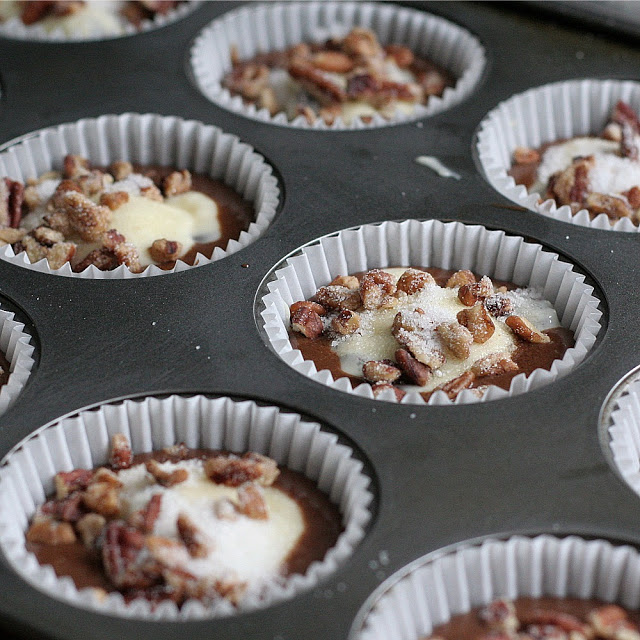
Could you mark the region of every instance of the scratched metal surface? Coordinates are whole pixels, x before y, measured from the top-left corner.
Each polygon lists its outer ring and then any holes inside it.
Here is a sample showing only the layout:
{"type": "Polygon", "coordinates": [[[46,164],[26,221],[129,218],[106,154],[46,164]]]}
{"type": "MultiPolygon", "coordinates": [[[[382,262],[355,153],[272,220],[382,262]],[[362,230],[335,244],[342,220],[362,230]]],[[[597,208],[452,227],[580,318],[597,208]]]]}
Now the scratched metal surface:
{"type": "Polygon", "coordinates": [[[245,397],[299,411],[341,434],[367,462],[377,496],[374,517],[366,537],[347,564],[314,590],[268,609],[221,620],[157,624],[102,616],[59,603],[29,586],[0,562],[0,620],[11,635],[62,640],[132,638],[161,640],[186,636],[191,638],[295,640],[344,639],[361,604],[386,576],[428,551],[472,538],[521,532],[575,533],[640,544],[640,501],[609,467],[598,437],[598,416],[606,396],[620,378],[640,363],[640,332],[633,330],[640,307],[636,270],[640,234],[608,233],[568,225],[526,212],[515,212],[480,176],[472,151],[474,131],[485,114],[501,100],[535,85],[581,77],[637,79],[640,50],[633,42],[497,4],[403,3],[449,18],[476,33],[487,49],[489,62],[484,79],[471,97],[451,110],[417,123],[358,132],[317,132],[273,127],[224,111],[202,97],[187,78],[187,55],[192,38],[211,20],[236,4],[207,3],[183,20],[158,31],[111,41],[63,45],[0,40],[0,144],[42,127],[107,113],[152,112],[200,120],[236,134],[264,154],[282,179],[283,204],[277,219],[257,242],[220,262],[174,275],[124,281],[89,281],[44,275],[0,261],[0,298],[24,319],[38,346],[38,365],[21,397],[0,420],[0,457],[38,427],[81,408],[124,397],[173,392],[203,392],[245,397]],[[587,274],[603,304],[604,327],[596,347],[572,374],[538,391],[498,402],[458,407],[396,406],[345,395],[298,375],[265,346],[255,322],[254,299],[267,272],[287,254],[315,237],[357,224],[412,217],[457,220],[502,229],[544,243],[587,274]],[[435,155],[463,177],[460,181],[442,179],[413,161],[423,154],[435,155]]]}

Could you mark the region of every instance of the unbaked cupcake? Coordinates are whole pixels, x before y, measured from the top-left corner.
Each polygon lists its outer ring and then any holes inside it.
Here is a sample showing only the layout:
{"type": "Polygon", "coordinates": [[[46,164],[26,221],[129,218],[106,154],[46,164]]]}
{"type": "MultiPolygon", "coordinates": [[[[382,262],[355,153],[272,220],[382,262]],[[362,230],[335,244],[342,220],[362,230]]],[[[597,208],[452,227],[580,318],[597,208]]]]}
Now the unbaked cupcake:
{"type": "Polygon", "coordinates": [[[248,402],[235,402],[227,398],[171,397],[108,405],[67,418],[25,439],[6,458],[0,473],[3,498],[0,502],[0,545],[11,566],[33,586],[73,604],[108,613],[156,619],[190,619],[230,614],[266,606],[312,587],[343,563],[363,536],[370,514],[368,480],[349,448],[337,444],[337,438],[298,416],[248,402]]]}
{"type": "Polygon", "coordinates": [[[479,80],[485,64],[484,50],[476,38],[465,30],[443,19],[415,10],[369,3],[337,2],[308,2],[251,6],[231,12],[214,21],[197,38],[191,52],[192,69],[197,86],[209,100],[249,117],[287,126],[343,129],[386,125],[419,118],[436,113],[456,104],[469,95],[479,80]]]}
{"type": "Polygon", "coordinates": [[[260,235],[275,216],[280,191],[271,169],[252,148],[214,127],[177,118],[152,115],[125,114],[85,120],[44,130],[7,148],[0,156],[0,213],[1,258],[37,270],[64,275],[118,278],[161,274],[207,264],[246,246],[260,235]]]}
{"type": "MultiPolygon", "coordinates": [[[[618,605],[635,611],[639,605],[637,585],[640,569],[640,557],[637,550],[629,546],[615,546],[604,540],[587,540],[573,536],[561,539],[544,535],[533,538],[516,536],[504,541],[490,539],[478,545],[461,545],[453,549],[427,555],[391,576],[367,601],[353,624],[348,640],[426,640],[431,637],[456,638],[452,633],[461,622],[468,622],[478,612],[490,627],[482,637],[515,637],[517,617],[510,603],[516,599],[523,621],[527,607],[532,637],[577,638],[589,637],[589,629],[595,625],[598,637],[638,638],[637,616],[634,624],[618,605]],[[572,614],[557,617],[563,606],[572,614]],[[472,614],[461,621],[456,615],[472,614]]],[[[477,636],[464,635],[469,640],[477,636]]]]}
{"type": "Polygon", "coordinates": [[[302,374],[331,387],[366,397],[409,403],[445,404],[495,399],[530,390],[564,375],[584,358],[599,330],[597,302],[581,275],[540,246],[497,231],[455,223],[408,221],[390,222],[346,230],[308,244],[266,278],[268,293],[261,298],[260,310],[268,343],[281,358],[302,374]]]}
{"type": "Polygon", "coordinates": [[[478,134],[478,155],[487,179],[499,192],[518,204],[555,219],[605,230],[638,231],[640,200],[640,121],[636,115],[640,104],[640,85],[634,82],[582,80],[551,84],[514,96],[491,111],[481,123],[478,134]]]}

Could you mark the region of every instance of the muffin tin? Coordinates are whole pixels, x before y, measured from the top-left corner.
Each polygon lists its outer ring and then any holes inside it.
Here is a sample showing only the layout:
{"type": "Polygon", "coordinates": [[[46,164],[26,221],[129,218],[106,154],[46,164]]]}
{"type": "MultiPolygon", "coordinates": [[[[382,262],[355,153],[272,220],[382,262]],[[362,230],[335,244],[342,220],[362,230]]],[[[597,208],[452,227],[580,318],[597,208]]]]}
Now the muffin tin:
{"type": "Polygon", "coordinates": [[[210,265],[160,277],[121,280],[62,278],[0,260],[0,299],[33,336],[36,364],[22,394],[0,419],[0,456],[38,428],[89,407],[123,398],[200,393],[246,399],[291,410],[325,426],[353,449],[373,483],[372,518],[364,538],[351,557],[314,589],[263,610],[215,620],[155,623],[99,614],[65,604],[31,587],[5,563],[0,563],[0,623],[13,636],[61,639],[129,637],[158,640],[188,635],[192,638],[293,640],[346,639],[360,608],[385,578],[425,553],[468,540],[523,534],[576,534],[640,546],[640,500],[612,470],[599,439],[599,415],[608,393],[625,374],[640,364],[640,335],[635,329],[640,303],[636,272],[640,235],[579,227],[516,208],[486,182],[474,157],[474,133],[482,118],[501,101],[534,86],[578,78],[636,79],[640,51],[629,42],[562,25],[500,5],[426,2],[404,4],[447,18],[476,34],[486,49],[488,64],[482,81],[464,102],[442,113],[415,122],[361,131],[302,131],[251,120],[210,103],[191,83],[188,61],[189,47],[201,29],[237,3],[206,3],[177,22],[155,31],[113,40],[63,44],[0,39],[0,144],[45,127],[111,113],[159,113],[209,123],[253,146],[271,164],[280,183],[281,201],[275,220],[254,243],[210,265]],[[259,300],[266,274],[287,255],[315,238],[355,225],[410,218],[452,220],[503,230],[543,245],[586,275],[603,312],[598,340],[577,369],[551,384],[519,396],[467,406],[404,406],[343,394],[300,375],[268,349],[260,332],[259,300]],[[414,161],[420,155],[434,155],[462,178],[445,179],[414,161]]]}

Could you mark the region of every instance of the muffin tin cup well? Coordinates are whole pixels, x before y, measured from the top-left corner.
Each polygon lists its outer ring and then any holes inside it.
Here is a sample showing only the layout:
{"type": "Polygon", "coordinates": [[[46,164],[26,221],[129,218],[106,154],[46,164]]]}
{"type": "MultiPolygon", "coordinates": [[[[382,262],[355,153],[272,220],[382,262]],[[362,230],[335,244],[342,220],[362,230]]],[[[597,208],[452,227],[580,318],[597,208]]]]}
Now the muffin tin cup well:
{"type": "MultiPolygon", "coordinates": [[[[544,250],[542,246],[502,232],[456,222],[406,220],[402,222],[387,222],[345,230],[319,239],[303,247],[266,277],[265,285],[269,292],[260,299],[258,309],[267,341],[275,353],[299,373],[335,389],[373,399],[371,385],[363,383],[353,389],[347,378],[336,379],[326,370],[318,371],[313,362],[304,360],[300,351],[293,348],[288,335],[290,305],[294,302],[312,297],[319,287],[326,285],[339,275],[351,274],[375,268],[398,266],[437,267],[456,270],[469,269],[476,273],[541,290],[543,297],[553,304],[562,325],[574,331],[575,346],[567,350],[563,358],[555,361],[549,371],[537,369],[528,378],[522,373],[514,378],[508,391],[491,385],[481,399],[469,390],[465,390],[456,397],[455,404],[486,401],[508,397],[535,389],[567,374],[582,361],[594,343],[601,328],[599,302],[592,294],[593,288],[584,282],[584,276],[574,271],[571,265],[560,260],[557,254],[544,250]]],[[[438,391],[429,398],[428,405],[454,404],[443,391],[438,391]]],[[[412,391],[403,398],[402,404],[425,404],[424,398],[412,391]]],[[[382,400],[395,401],[395,395],[390,389],[377,397],[382,400]]]]}
{"type": "Polygon", "coordinates": [[[548,217],[581,226],[605,230],[639,232],[640,228],[624,217],[613,224],[604,213],[591,219],[586,208],[573,215],[569,205],[558,206],[553,199],[542,201],[537,193],[531,193],[522,185],[517,185],[512,177],[507,174],[512,165],[513,152],[518,147],[539,148],[542,144],[579,136],[597,135],[602,132],[617,101],[622,100],[630,104],[636,111],[640,109],[640,83],[630,81],[585,79],[559,82],[538,87],[516,95],[501,103],[486,115],[480,124],[477,135],[477,151],[479,163],[489,183],[500,193],[515,203],[548,217]]]}
{"type": "Polygon", "coordinates": [[[193,266],[179,260],[172,270],[163,270],[153,264],[137,275],[122,265],[112,271],[101,271],[92,265],[80,273],[74,273],[68,263],[58,269],[52,270],[45,259],[32,264],[25,252],[15,254],[10,244],[0,248],[0,259],[41,272],[73,277],[119,279],[162,275],[208,264],[236,252],[256,240],[275,218],[281,192],[271,167],[247,144],[213,126],[172,116],[126,113],[121,115],[107,115],[94,119],[85,119],[41,130],[6,145],[6,150],[0,154],[0,175],[23,182],[52,170],[60,170],[66,154],[79,154],[88,158],[93,165],[106,166],[117,160],[127,160],[135,163],[160,165],[192,170],[222,181],[254,205],[255,218],[246,231],[241,232],[239,238],[230,240],[225,248],[216,247],[210,259],[198,253],[193,266]]]}
{"type": "Polygon", "coordinates": [[[534,538],[515,536],[503,541],[490,539],[476,545],[463,544],[451,550],[430,554],[401,570],[382,585],[366,602],[353,625],[349,640],[421,640],[429,636],[434,628],[449,621],[452,616],[466,613],[474,607],[487,605],[496,598],[540,597],[544,596],[595,599],[617,603],[632,610],[640,606],[640,554],[636,548],[628,546],[615,546],[604,540],[587,540],[574,536],[564,538],[542,535],[534,538]]]}
{"type": "Polygon", "coordinates": [[[5,457],[0,473],[0,546],[6,560],[17,573],[35,587],[68,603],[110,614],[154,620],[169,619],[189,620],[223,616],[264,607],[312,588],[344,562],[363,538],[370,515],[369,506],[372,496],[368,488],[370,481],[362,472],[362,463],[352,457],[352,449],[338,443],[337,435],[322,431],[319,424],[305,421],[297,414],[285,413],[272,406],[260,406],[250,401],[234,401],[227,397],[213,398],[198,395],[190,397],[174,396],[126,401],[79,413],[42,429],[19,444],[5,457]],[[42,566],[25,547],[25,530],[36,509],[54,490],[54,477],[57,472],[81,468],[93,468],[107,462],[111,437],[117,433],[127,434],[135,453],[148,452],[183,442],[191,448],[222,449],[238,453],[253,451],[270,456],[280,464],[302,473],[317,484],[340,509],[344,531],[322,561],[312,563],[305,574],[275,580],[260,594],[248,594],[236,609],[225,599],[206,607],[197,600],[189,600],[180,610],[170,601],[154,607],[149,601],[138,599],[127,605],[118,593],[102,597],[89,588],[78,591],[70,578],[58,579],[50,566],[42,566]]]}
{"type": "MultiPolygon", "coordinates": [[[[19,17],[15,16],[0,24],[0,37],[4,37],[25,40],[52,42],[75,42],[100,40],[133,35],[162,27],[172,23],[187,15],[201,4],[201,0],[187,0],[164,15],[158,14],[151,19],[146,19],[141,22],[138,28],[123,18],[118,17],[108,21],[97,19],[86,21],[85,26],[79,26],[79,30],[59,26],[48,29],[38,22],[26,26],[19,17]]],[[[90,5],[118,5],[111,0],[91,0],[90,5]]]]}
{"type": "Polygon", "coordinates": [[[191,67],[196,86],[211,101],[225,108],[251,118],[274,124],[303,128],[346,130],[379,127],[418,119],[444,111],[468,97],[480,80],[486,64],[485,50],[477,38],[464,29],[444,19],[422,12],[395,6],[364,2],[293,2],[251,6],[230,12],[213,22],[200,33],[191,49],[191,67]],[[426,105],[419,105],[409,114],[398,111],[390,121],[375,113],[367,123],[357,116],[349,125],[338,118],[333,125],[326,125],[320,118],[311,126],[302,115],[289,122],[284,112],[271,116],[267,110],[244,104],[241,97],[232,95],[221,83],[225,74],[231,70],[231,48],[235,46],[241,59],[248,59],[261,52],[281,50],[303,42],[321,42],[330,37],[343,37],[356,25],[374,30],[383,45],[392,43],[406,45],[416,54],[428,58],[455,76],[455,86],[446,89],[441,97],[431,97],[426,105]]]}

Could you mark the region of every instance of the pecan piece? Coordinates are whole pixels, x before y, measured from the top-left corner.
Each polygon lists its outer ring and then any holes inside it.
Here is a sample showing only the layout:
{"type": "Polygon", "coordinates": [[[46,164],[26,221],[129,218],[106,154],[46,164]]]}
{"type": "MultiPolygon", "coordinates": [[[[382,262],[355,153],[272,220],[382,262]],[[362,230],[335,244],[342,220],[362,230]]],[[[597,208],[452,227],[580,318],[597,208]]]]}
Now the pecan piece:
{"type": "Polygon", "coordinates": [[[326,72],[343,74],[352,71],[354,67],[354,63],[348,55],[338,51],[332,51],[321,51],[313,55],[311,59],[311,64],[321,70],[326,72]]]}
{"type": "Polygon", "coordinates": [[[107,482],[97,482],[91,484],[82,495],[82,499],[85,506],[90,510],[109,518],[119,515],[120,511],[120,501],[117,487],[107,482]]]}
{"type": "Polygon", "coordinates": [[[99,240],[103,233],[107,231],[111,216],[111,210],[107,207],[96,204],[85,195],[74,191],[66,191],[60,195],[60,203],[62,211],[67,214],[71,227],[80,234],[83,240],[88,241],[94,241],[99,240]]]}
{"type": "Polygon", "coordinates": [[[203,558],[207,556],[209,547],[203,534],[186,514],[181,513],[178,516],[176,523],[178,534],[187,549],[190,556],[196,558],[203,558]]]}
{"type": "Polygon", "coordinates": [[[282,108],[279,103],[276,95],[274,91],[271,87],[265,87],[260,93],[257,99],[257,105],[259,109],[267,109],[272,117],[282,110],[282,108]]]}
{"type": "Polygon", "coordinates": [[[522,624],[528,626],[535,625],[544,626],[553,626],[558,628],[567,634],[574,632],[581,634],[585,637],[591,638],[593,635],[588,625],[582,622],[576,617],[570,614],[551,610],[537,609],[521,619],[522,624]]]}
{"type": "Polygon", "coordinates": [[[263,486],[271,486],[280,473],[274,460],[260,454],[252,452],[247,452],[240,458],[229,456],[217,456],[204,461],[204,470],[209,479],[215,483],[233,487],[237,487],[247,482],[256,481],[263,486]]]}
{"type": "Polygon", "coordinates": [[[79,273],[83,271],[91,265],[95,266],[98,270],[107,271],[112,270],[118,267],[120,263],[114,253],[108,249],[103,247],[92,251],[82,260],[76,263],[73,267],[74,272],[79,273]]]}
{"type": "Polygon", "coordinates": [[[74,522],[78,521],[84,512],[82,508],[82,495],[78,490],[64,498],[59,500],[58,499],[49,501],[41,506],[41,513],[52,516],[56,519],[67,522],[74,522]]]}
{"type": "Polygon", "coordinates": [[[360,282],[360,295],[364,308],[370,310],[379,308],[386,297],[395,293],[396,287],[393,276],[389,273],[378,269],[373,269],[364,274],[360,282]]]}
{"type": "Polygon", "coordinates": [[[129,200],[129,193],[124,191],[118,191],[116,192],[110,192],[102,193],[99,202],[101,206],[105,206],[113,211],[130,201],[129,200]]]}
{"type": "Polygon", "coordinates": [[[254,100],[260,95],[261,91],[268,86],[270,70],[266,65],[252,63],[248,63],[242,63],[234,67],[231,74],[224,78],[224,86],[234,94],[238,94],[249,100],[254,100]]]}
{"type": "Polygon", "coordinates": [[[92,470],[79,469],[68,472],[59,472],[54,476],[54,481],[56,492],[56,499],[60,500],[65,498],[72,492],[86,489],[94,475],[92,470]]]}
{"type": "Polygon", "coordinates": [[[155,184],[151,184],[151,185],[140,187],[140,195],[154,201],[163,202],[164,199],[160,190],[155,184]]]}
{"type": "Polygon", "coordinates": [[[109,464],[113,469],[118,470],[129,468],[132,464],[133,460],[133,453],[128,439],[123,433],[117,433],[111,439],[111,449],[109,457],[109,464]]]}
{"type": "Polygon", "coordinates": [[[421,363],[415,358],[406,349],[397,349],[394,356],[397,363],[405,377],[412,383],[420,386],[424,386],[428,383],[432,376],[432,371],[430,367],[421,363]]]}
{"type": "Polygon", "coordinates": [[[117,488],[121,487],[122,483],[118,477],[118,475],[109,469],[105,467],[99,467],[95,472],[91,481],[92,483],[95,482],[105,483],[113,486],[117,488]]]}
{"type": "Polygon", "coordinates": [[[58,269],[71,260],[75,254],[76,250],[76,244],[67,242],[59,242],[49,246],[40,244],[34,236],[34,231],[23,237],[22,240],[14,245],[14,252],[25,251],[33,264],[44,258],[47,260],[51,269],[58,269]]]}
{"type": "Polygon", "coordinates": [[[87,159],[79,155],[67,154],[63,161],[63,174],[65,178],[76,178],[82,175],[89,173],[89,163],[87,159]]]}
{"type": "Polygon", "coordinates": [[[20,223],[22,215],[22,207],[25,195],[25,188],[23,183],[6,178],[0,180],[0,227],[8,227],[17,228],[20,223]]]}
{"type": "Polygon", "coordinates": [[[430,326],[424,323],[425,313],[421,308],[410,311],[401,310],[394,318],[391,331],[396,340],[409,351],[418,360],[432,369],[436,369],[442,366],[446,360],[444,353],[436,346],[435,335],[430,326]]]}
{"type": "Polygon", "coordinates": [[[401,275],[396,284],[397,290],[405,292],[408,295],[412,295],[424,289],[426,286],[436,284],[433,276],[427,272],[414,269],[408,269],[401,275]]]}
{"type": "Polygon", "coordinates": [[[168,197],[185,193],[191,190],[192,186],[192,182],[191,173],[187,170],[180,171],[174,171],[163,179],[163,189],[165,197],[168,197]]]}
{"type": "Polygon", "coordinates": [[[533,325],[523,317],[512,315],[505,320],[505,324],[519,337],[529,342],[536,343],[547,343],[551,340],[549,336],[541,332],[537,331],[533,325]]]}
{"type": "Polygon", "coordinates": [[[589,191],[589,172],[593,167],[595,163],[595,157],[592,155],[575,159],[573,163],[565,170],[554,175],[551,186],[551,195],[557,199],[560,203],[569,205],[574,204],[581,206],[585,198],[589,191]]]}
{"type": "Polygon", "coordinates": [[[103,516],[95,513],[88,513],[81,518],[76,524],[77,533],[79,533],[83,543],[88,548],[92,548],[96,540],[102,532],[107,522],[103,516]]]}
{"type": "Polygon", "coordinates": [[[460,359],[466,359],[470,353],[470,348],[474,341],[474,337],[466,327],[456,322],[442,323],[436,327],[436,331],[444,344],[452,353],[456,357],[460,359]]]}
{"type": "Polygon", "coordinates": [[[351,290],[359,290],[360,282],[356,276],[352,276],[348,275],[346,276],[340,275],[332,280],[329,286],[338,286],[345,287],[351,290]]]}
{"type": "Polygon", "coordinates": [[[626,157],[633,161],[637,161],[639,156],[639,151],[636,142],[636,133],[629,123],[624,123],[621,128],[620,153],[622,157],[626,157]]]}
{"type": "Polygon", "coordinates": [[[366,380],[372,383],[383,381],[392,383],[398,379],[401,375],[401,371],[390,361],[386,360],[382,360],[378,361],[368,361],[363,364],[363,375],[366,380]]]}
{"type": "Polygon", "coordinates": [[[488,625],[493,629],[510,633],[514,633],[518,630],[519,622],[513,602],[505,599],[497,599],[485,607],[481,608],[478,614],[479,619],[488,625]]]}
{"type": "Polygon", "coordinates": [[[371,388],[374,396],[374,398],[378,398],[381,394],[387,390],[391,390],[394,394],[397,401],[399,402],[403,399],[406,394],[404,391],[395,386],[390,383],[381,381],[373,384],[371,388]]]}
{"type": "Polygon", "coordinates": [[[603,213],[609,217],[613,221],[626,217],[631,217],[633,212],[629,205],[628,201],[622,197],[600,193],[589,193],[584,202],[584,206],[589,210],[592,215],[597,215],[603,213]]]}
{"type": "Polygon", "coordinates": [[[0,246],[17,243],[22,240],[25,235],[25,229],[20,229],[6,228],[4,229],[0,228],[0,246]]]}
{"type": "Polygon", "coordinates": [[[291,327],[293,331],[301,333],[306,337],[312,339],[318,338],[322,333],[324,329],[324,325],[321,317],[307,306],[300,306],[290,315],[291,327]]]}
{"type": "Polygon", "coordinates": [[[527,164],[536,163],[540,162],[541,158],[540,153],[536,150],[531,148],[525,147],[516,147],[513,153],[513,159],[516,164],[527,164]]]}
{"type": "Polygon", "coordinates": [[[53,545],[72,543],[76,541],[76,536],[71,524],[67,522],[59,522],[47,516],[37,516],[31,524],[26,534],[26,538],[27,542],[36,543],[41,543],[53,545]]]}
{"type": "Polygon", "coordinates": [[[469,308],[464,309],[459,312],[456,317],[459,323],[468,329],[473,337],[474,342],[482,344],[491,338],[495,331],[495,326],[491,318],[489,313],[482,302],[481,302],[469,308]]]}
{"type": "Polygon", "coordinates": [[[109,167],[109,171],[116,181],[120,181],[126,179],[133,171],[133,167],[131,163],[127,161],[118,160],[120,161],[114,161],[109,167]]]}
{"type": "Polygon", "coordinates": [[[604,605],[593,610],[588,614],[587,619],[599,637],[615,640],[636,640],[640,637],[637,627],[631,623],[625,610],[617,605],[604,605]]]}
{"type": "Polygon", "coordinates": [[[103,239],[104,247],[113,253],[119,264],[123,264],[128,267],[131,272],[136,273],[143,271],[143,267],[140,265],[138,252],[136,247],[132,244],[126,242],[124,237],[113,228],[105,233],[103,239]]]}
{"type": "Polygon", "coordinates": [[[243,514],[250,518],[255,519],[265,520],[269,518],[267,507],[262,491],[259,487],[251,483],[241,485],[238,489],[238,504],[237,508],[238,512],[243,514]]]}
{"type": "Polygon", "coordinates": [[[290,313],[292,314],[300,308],[306,307],[307,308],[321,316],[326,314],[326,309],[321,305],[315,302],[304,300],[293,303],[290,307],[290,313]]]}
{"type": "Polygon", "coordinates": [[[459,270],[452,275],[448,280],[446,284],[446,288],[453,288],[476,283],[476,279],[473,273],[469,270],[459,270]]]}
{"type": "Polygon", "coordinates": [[[617,142],[621,142],[622,138],[622,127],[618,124],[613,122],[609,122],[605,127],[600,136],[601,138],[612,141],[617,142]]]}
{"type": "Polygon", "coordinates": [[[466,371],[466,372],[446,383],[438,387],[436,390],[440,390],[446,393],[449,398],[453,400],[463,390],[470,387],[473,383],[475,379],[475,374],[471,371],[466,371]]]}
{"type": "Polygon", "coordinates": [[[473,306],[476,302],[485,298],[493,294],[493,285],[491,279],[484,275],[479,282],[475,283],[467,284],[460,286],[458,293],[458,297],[461,303],[469,307],[473,306]]]}
{"type": "Polygon", "coordinates": [[[487,297],[484,301],[484,305],[487,310],[492,316],[497,318],[506,316],[511,314],[514,308],[511,299],[502,293],[495,293],[497,294],[487,297]]]}
{"type": "Polygon", "coordinates": [[[93,170],[88,173],[80,176],[75,179],[76,184],[78,185],[82,193],[90,198],[95,196],[103,191],[107,185],[113,182],[113,177],[98,170],[93,170]]]}
{"type": "Polygon", "coordinates": [[[382,49],[374,32],[368,29],[360,27],[354,27],[345,37],[342,42],[342,49],[348,54],[365,58],[369,58],[378,56],[382,53],[382,49]]]}
{"type": "Polygon", "coordinates": [[[183,468],[174,469],[173,471],[167,471],[163,469],[158,461],[152,459],[147,461],[145,465],[148,472],[153,476],[157,483],[165,487],[171,487],[181,483],[187,480],[189,476],[189,472],[183,468]]]}
{"type": "Polygon", "coordinates": [[[325,73],[315,67],[310,63],[299,58],[295,58],[289,62],[287,69],[291,77],[300,83],[305,90],[321,105],[329,105],[337,102],[341,103],[346,101],[346,95],[343,89],[337,84],[329,79],[325,73]]]}
{"type": "Polygon", "coordinates": [[[640,121],[636,113],[630,105],[621,100],[617,102],[611,116],[611,121],[621,126],[625,124],[629,125],[634,132],[640,134],[640,121]]]}
{"type": "Polygon", "coordinates": [[[359,291],[355,290],[339,285],[329,285],[318,289],[314,297],[315,301],[320,304],[328,310],[337,309],[348,309],[354,311],[358,309],[362,303],[359,291]]]}
{"type": "Polygon", "coordinates": [[[640,187],[635,186],[623,194],[627,199],[632,209],[636,210],[640,208],[640,187]]]}
{"type": "Polygon", "coordinates": [[[357,312],[346,309],[343,309],[331,320],[331,326],[334,331],[342,335],[348,335],[353,333],[360,328],[360,316],[357,312]]]}
{"type": "Polygon", "coordinates": [[[68,237],[73,231],[69,221],[68,215],[63,210],[56,210],[44,216],[43,220],[44,224],[52,229],[61,233],[64,237],[68,237]]]}
{"type": "Polygon", "coordinates": [[[386,55],[394,60],[398,67],[402,68],[406,68],[410,67],[414,60],[414,55],[412,51],[405,46],[395,44],[391,44],[384,47],[386,55]]]}
{"type": "Polygon", "coordinates": [[[518,365],[512,359],[510,354],[505,352],[497,352],[488,355],[480,359],[473,363],[471,370],[476,376],[497,375],[518,370],[518,365]]]}
{"type": "Polygon", "coordinates": [[[148,534],[152,533],[156,521],[160,513],[162,498],[162,494],[158,493],[153,495],[147,503],[145,507],[131,514],[129,518],[129,524],[139,530],[143,533],[148,534]]]}
{"type": "Polygon", "coordinates": [[[168,240],[163,238],[155,240],[149,249],[149,253],[154,261],[159,263],[172,262],[178,259],[183,252],[183,248],[181,242],[168,240]]]}

